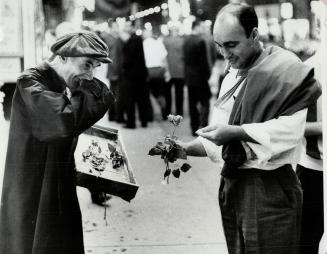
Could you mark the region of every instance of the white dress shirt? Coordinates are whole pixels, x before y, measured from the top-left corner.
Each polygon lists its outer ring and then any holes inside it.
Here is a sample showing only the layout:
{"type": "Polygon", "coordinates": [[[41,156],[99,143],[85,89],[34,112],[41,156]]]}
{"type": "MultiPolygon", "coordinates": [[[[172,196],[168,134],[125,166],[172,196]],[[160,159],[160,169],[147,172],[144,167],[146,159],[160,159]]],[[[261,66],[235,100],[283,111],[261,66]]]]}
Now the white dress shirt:
{"type": "Polygon", "coordinates": [[[148,68],[159,67],[163,67],[165,59],[167,56],[167,51],[163,43],[160,39],[155,39],[151,37],[150,38],[144,39],[143,44],[144,54],[146,67],[148,68]]]}
{"type": "MultiPolygon", "coordinates": [[[[275,169],[283,165],[297,163],[300,152],[300,141],[304,133],[306,119],[307,109],[303,109],[290,116],[282,116],[277,119],[273,119],[262,123],[245,124],[241,125],[245,132],[259,143],[245,142],[241,141],[247,155],[247,160],[241,168],[254,168],[268,170],[275,169]]],[[[210,125],[219,124],[227,124],[234,104],[235,98],[239,92],[244,82],[241,84],[235,92],[234,95],[222,104],[214,107],[211,116],[210,125]]],[[[221,146],[219,147],[212,142],[199,136],[198,139],[203,145],[209,158],[214,162],[223,163],[221,155],[221,146]]],[[[230,88],[234,86],[240,77],[237,76],[238,70],[231,69],[223,81],[222,84],[219,97],[226,93],[230,88]]]]}

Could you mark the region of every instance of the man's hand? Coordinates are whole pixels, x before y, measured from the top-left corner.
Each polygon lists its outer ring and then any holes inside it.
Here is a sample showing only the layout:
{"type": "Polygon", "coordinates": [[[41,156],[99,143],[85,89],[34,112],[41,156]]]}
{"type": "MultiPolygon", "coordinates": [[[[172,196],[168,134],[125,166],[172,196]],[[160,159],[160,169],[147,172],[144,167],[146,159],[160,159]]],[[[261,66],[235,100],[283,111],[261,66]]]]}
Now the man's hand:
{"type": "Polygon", "coordinates": [[[217,125],[208,126],[198,130],[196,132],[198,135],[208,139],[218,145],[222,145],[232,140],[234,135],[234,128],[235,126],[219,124],[215,124],[217,125]]]}
{"type": "Polygon", "coordinates": [[[242,141],[253,142],[257,143],[256,141],[249,136],[247,134],[243,129],[241,126],[230,125],[222,124],[215,124],[217,125],[208,126],[204,128],[200,129],[196,132],[198,135],[208,139],[218,145],[223,145],[231,141],[236,140],[242,141]]]}
{"type": "Polygon", "coordinates": [[[169,82],[171,80],[171,76],[169,71],[167,69],[164,74],[164,76],[165,82],[169,82]]]}
{"type": "Polygon", "coordinates": [[[206,157],[207,155],[205,149],[202,144],[198,139],[194,139],[194,140],[188,142],[184,142],[179,140],[176,140],[176,144],[183,148],[187,155],[192,156],[202,157],[206,157]]]}

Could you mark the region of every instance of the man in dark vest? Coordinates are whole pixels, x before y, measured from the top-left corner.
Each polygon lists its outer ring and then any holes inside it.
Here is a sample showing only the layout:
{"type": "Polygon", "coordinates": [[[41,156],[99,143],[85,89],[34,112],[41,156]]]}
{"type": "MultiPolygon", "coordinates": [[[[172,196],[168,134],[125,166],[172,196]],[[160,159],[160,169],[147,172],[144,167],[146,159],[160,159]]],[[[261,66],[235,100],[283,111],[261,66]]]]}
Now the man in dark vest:
{"type": "Polygon", "coordinates": [[[218,14],[214,29],[214,39],[224,58],[228,60],[231,68],[239,70],[234,78],[226,76],[225,80],[234,83],[233,87],[228,91],[218,103],[222,105],[225,101],[235,98],[228,123],[211,126],[198,131],[199,135],[213,141],[218,145],[223,145],[222,154],[225,163],[222,170],[222,178],[219,197],[224,229],[228,247],[230,253],[247,253],[258,252],[279,254],[284,253],[297,253],[298,249],[301,221],[302,199],[302,191],[297,177],[291,166],[298,157],[297,149],[304,132],[307,108],[316,101],[321,92],[313,76],[313,69],[303,64],[294,54],[274,46],[263,50],[259,42],[257,17],[253,8],[249,6],[240,4],[230,4],[222,9],[218,14]]]}
{"type": "Polygon", "coordinates": [[[229,4],[220,10],[214,25],[214,39],[220,52],[228,62],[230,67],[223,81],[220,94],[215,106],[218,113],[216,123],[196,131],[205,141],[200,139],[182,144],[189,155],[216,157],[215,153],[222,147],[220,155],[224,161],[221,173],[221,183],[219,191],[219,202],[221,210],[223,226],[229,254],[259,253],[270,254],[297,254],[298,250],[300,235],[302,204],[302,188],[291,164],[296,164],[299,158],[300,142],[303,137],[308,107],[315,103],[322,92],[313,76],[313,69],[303,63],[292,53],[275,46],[264,49],[259,41],[258,26],[258,19],[253,7],[245,4],[229,4]]]}

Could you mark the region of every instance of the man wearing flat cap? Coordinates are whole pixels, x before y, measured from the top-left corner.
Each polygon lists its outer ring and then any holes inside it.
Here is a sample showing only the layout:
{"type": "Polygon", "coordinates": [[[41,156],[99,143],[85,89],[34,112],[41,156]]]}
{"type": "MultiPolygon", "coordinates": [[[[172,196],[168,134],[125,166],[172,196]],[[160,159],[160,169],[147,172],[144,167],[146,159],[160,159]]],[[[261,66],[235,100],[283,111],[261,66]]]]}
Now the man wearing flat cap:
{"type": "Polygon", "coordinates": [[[105,84],[93,77],[93,70],[102,63],[111,63],[106,45],[95,33],[84,31],[68,34],[58,39],[51,48],[53,55],[51,59],[34,68],[24,71],[17,80],[17,86],[13,99],[11,121],[0,212],[0,254],[47,254],[56,253],[83,254],[84,250],[81,214],[76,193],[74,154],[79,134],[97,122],[106,112],[112,99],[111,94],[105,84]]]}

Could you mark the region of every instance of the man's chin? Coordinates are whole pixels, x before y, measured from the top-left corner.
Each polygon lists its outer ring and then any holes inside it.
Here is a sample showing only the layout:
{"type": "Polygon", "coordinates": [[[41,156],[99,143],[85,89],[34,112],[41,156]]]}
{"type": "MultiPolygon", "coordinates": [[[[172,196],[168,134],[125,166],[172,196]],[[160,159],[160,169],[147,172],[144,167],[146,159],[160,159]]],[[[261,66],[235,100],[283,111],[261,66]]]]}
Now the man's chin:
{"type": "Polygon", "coordinates": [[[93,77],[82,75],[76,77],[79,79],[84,80],[92,80],[93,78],[93,77]]]}
{"type": "Polygon", "coordinates": [[[241,67],[239,63],[235,62],[229,62],[231,67],[235,69],[240,69],[240,67],[241,67]]]}

